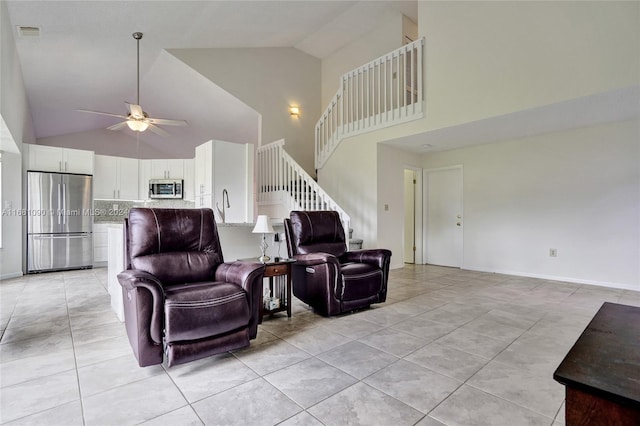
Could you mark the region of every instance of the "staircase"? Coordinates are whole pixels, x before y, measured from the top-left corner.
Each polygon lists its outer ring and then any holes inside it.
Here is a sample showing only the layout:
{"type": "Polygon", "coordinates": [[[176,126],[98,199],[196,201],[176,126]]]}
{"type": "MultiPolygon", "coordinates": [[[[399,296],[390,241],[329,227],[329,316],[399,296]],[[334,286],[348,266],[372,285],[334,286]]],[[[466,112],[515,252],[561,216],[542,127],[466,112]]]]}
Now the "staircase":
{"type": "Polygon", "coordinates": [[[350,217],[317,183],[283,148],[285,141],[280,140],[258,148],[256,160],[257,168],[257,186],[258,190],[257,199],[259,205],[272,204],[281,204],[286,211],[296,210],[334,210],[338,212],[345,229],[345,236],[349,235],[350,217]]]}
{"type": "Polygon", "coordinates": [[[322,167],[344,138],[423,118],[423,95],[422,70],[424,37],[374,60],[341,76],[339,89],[317,123],[315,130],[315,166],[316,170],[322,167]]]}
{"type": "MultiPolygon", "coordinates": [[[[391,52],[341,76],[340,88],[316,125],[315,132],[315,164],[316,170],[322,167],[344,138],[418,119],[423,117],[423,99],[422,68],[424,39],[420,39],[391,52]]],[[[351,249],[360,247],[363,240],[351,240],[350,217],[284,149],[285,140],[280,140],[258,148],[256,153],[258,204],[262,210],[270,205],[280,205],[282,214],[272,214],[272,217],[287,216],[290,210],[334,210],[338,212],[344,226],[345,236],[349,236],[351,249]]]]}

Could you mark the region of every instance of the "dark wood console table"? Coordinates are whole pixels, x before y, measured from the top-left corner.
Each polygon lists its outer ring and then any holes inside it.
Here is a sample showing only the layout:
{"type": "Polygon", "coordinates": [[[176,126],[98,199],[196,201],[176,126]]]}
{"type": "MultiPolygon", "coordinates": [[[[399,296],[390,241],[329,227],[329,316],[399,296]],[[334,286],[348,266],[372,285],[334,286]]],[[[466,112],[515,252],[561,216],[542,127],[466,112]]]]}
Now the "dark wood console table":
{"type": "Polygon", "coordinates": [[[640,308],[606,302],[602,306],[556,370],[553,378],[566,386],[565,422],[567,426],[576,425],[640,425],[640,308]]]}

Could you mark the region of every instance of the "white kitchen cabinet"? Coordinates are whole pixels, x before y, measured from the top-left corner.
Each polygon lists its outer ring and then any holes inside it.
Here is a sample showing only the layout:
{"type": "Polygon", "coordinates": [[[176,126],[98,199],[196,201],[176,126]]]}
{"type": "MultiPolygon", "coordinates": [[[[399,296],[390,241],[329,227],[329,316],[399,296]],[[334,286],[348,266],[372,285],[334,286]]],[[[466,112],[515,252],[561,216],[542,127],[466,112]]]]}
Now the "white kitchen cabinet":
{"type": "Polygon", "coordinates": [[[139,195],[142,200],[146,200],[149,199],[149,181],[151,178],[151,164],[152,160],[146,159],[144,160],[139,160],[139,172],[138,176],[139,190],[139,195]]]}
{"type": "Polygon", "coordinates": [[[184,160],[180,159],[153,159],[151,162],[151,179],[184,179],[184,160]]]}
{"type": "Polygon", "coordinates": [[[196,195],[199,196],[205,194],[212,194],[213,188],[212,186],[213,182],[212,168],[213,170],[213,141],[208,142],[200,145],[195,148],[195,187],[196,195]]]}
{"type": "Polygon", "coordinates": [[[28,170],[90,174],[94,173],[94,151],[73,149],[31,144],[25,144],[28,148],[28,170]]]}
{"type": "Polygon", "coordinates": [[[183,190],[183,199],[190,201],[195,201],[195,159],[186,159],[182,161],[184,165],[183,190]]]}
{"type": "Polygon", "coordinates": [[[114,199],[135,200],[139,199],[138,188],[139,188],[138,177],[138,160],[130,158],[99,155],[95,155],[95,162],[94,187],[94,198],[99,199],[114,199]]]}
{"type": "Polygon", "coordinates": [[[196,147],[195,167],[196,171],[196,207],[209,207],[213,209],[217,220],[222,221],[222,211],[224,211],[225,223],[237,223],[250,222],[253,217],[253,145],[213,140],[196,147]],[[227,194],[223,200],[223,193],[227,194]]]}

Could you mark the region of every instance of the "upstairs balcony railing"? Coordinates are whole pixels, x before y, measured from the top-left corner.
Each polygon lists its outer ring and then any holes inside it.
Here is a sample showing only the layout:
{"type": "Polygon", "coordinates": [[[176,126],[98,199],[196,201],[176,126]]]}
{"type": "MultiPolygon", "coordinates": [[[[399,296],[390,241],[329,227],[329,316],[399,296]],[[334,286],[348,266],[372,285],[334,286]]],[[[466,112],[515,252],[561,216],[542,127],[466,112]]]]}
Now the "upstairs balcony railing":
{"type": "Polygon", "coordinates": [[[417,119],[423,117],[423,53],[424,39],[419,39],[372,61],[343,75],[340,82],[340,88],[316,124],[315,133],[315,169],[321,168],[336,148],[343,138],[417,119]]]}

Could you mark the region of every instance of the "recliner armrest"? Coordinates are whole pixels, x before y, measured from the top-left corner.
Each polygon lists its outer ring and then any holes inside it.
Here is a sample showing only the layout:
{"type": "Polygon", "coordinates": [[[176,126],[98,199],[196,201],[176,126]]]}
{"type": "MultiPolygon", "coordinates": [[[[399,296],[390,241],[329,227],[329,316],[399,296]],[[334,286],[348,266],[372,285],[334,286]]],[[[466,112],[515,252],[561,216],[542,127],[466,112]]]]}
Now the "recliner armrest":
{"type": "Polygon", "coordinates": [[[163,285],[155,276],[147,272],[139,270],[125,270],[118,274],[117,277],[120,284],[127,292],[140,288],[144,288],[150,292],[152,296],[153,304],[151,311],[151,319],[150,321],[151,327],[149,331],[152,339],[158,343],[162,343],[163,306],[165,297],[163,285]]]}
{"type": "Polygon", "coordinates": [[[257,335],[257,330],[258,324],[261,320],[260,313],[260,308],[262,304],[263,290],[263,278],[265,269],[265,265],[258,262],[237,261],[224,263],[217,266],[214,276],[216,281],[221,281],[235,284],[241,286],[247,294],[250,305],[251,313],[251,317],[248,326],[250,339],[254,339],[257,335]]]}
{"type": "Polygon", "coordinates": [[[306,266],[310,266],[328,263],[333,263],[337,265],[339,264],[338,258],[331,254],[327,253],[319,252],[295,255],[293,258],[296,262],[295,265],[306,266]]]}
{"type": "MultiPolygon", "coordinates": [[[[255,291],[252,287],[259,276],[264,274],[265,265],[258,262],[227,262],[219,265],[218,266],[215,272],[215,280],[232,283],[239,285],[248,293],[251,294],[255,291]]],[[[262,289],[260,289],[260,294],[262,294],[262,289]]]]}
{"type": "Polygon", "coordinates": [[[361,250],[348,251],[339,258],[341,263],[354,262],[360,263],[373,264],[383,269],[388,262],[392,254],[390,250],[384,249],[365,249],[361,250]]]}

